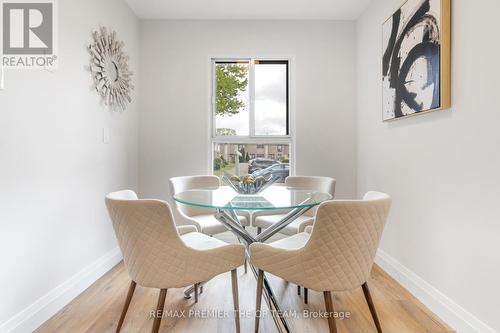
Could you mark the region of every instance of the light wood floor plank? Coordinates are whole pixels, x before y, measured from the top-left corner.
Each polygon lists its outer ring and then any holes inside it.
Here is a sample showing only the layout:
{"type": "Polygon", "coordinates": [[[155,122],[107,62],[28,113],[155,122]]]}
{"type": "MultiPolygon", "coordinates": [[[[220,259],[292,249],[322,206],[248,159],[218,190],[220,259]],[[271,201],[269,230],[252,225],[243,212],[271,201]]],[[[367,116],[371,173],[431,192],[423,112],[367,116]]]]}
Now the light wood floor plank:
{"type": "MultiPolygon", "coordinates": [[[[67,332],[76,333],[99,333],[114,332],[125,300],[130,281],[124,265],[120,263],[40,327],[36,332],[41,333],[67,332]]],[[[384,333],[449,333],[454,332],[450,328],[380,268],[375,266],[368,282],[384,333]]],[[[270,275],[266,274],[284,310],[293,311],[297,314],[298,318],[288,318],[293,332],[308,333],[328,332],[327,319],[304,319],[303,311],[317,312],[325,310],[323,294],[309,290],[309,304],[305,305],[302,297],[297,295],[297,286],[270,275]]],[[[179,314],[183,311],[224,311],[232,315],[233,311],[230,271],[207,282],[197,304],[194,303],[194,299],[184,300],[183,289],[169,289],[166,296],[165,311],[175,311],[179,314]]],[[[377,333],[361,288],[350,292],[333,293],[333,304],[336,311],[343,311],[351,313],[350,319],[337,320],[338,333],[377,333]]],[[[122,332],[150,332],[153,322],[150,313],[156,306],[159,290],[144,288],[137,286],[122,328],[122,332]]],[[[163,318],[160,329],[161,333],[235,332],[234,317],[225,318],[172,317],[163,318]]],[[[250,269],[246,275],[242,266],[238,270],[240,310],[247,314],[241,317],[241,332],[253,332],[255,303],[256,281],[250,269]]],[[[260,333],[276,333],[273,319],[269,315],[261,318],[260,333]]],[[[228,232],[217,237],[229,242],[234,241],[228,232]]],[[[263,299],[261,308],[267,311],[267,305],[263,299]]]]}
{"type": "MultiPolygon", "coordinates": [[[[39,328],[36,332],[40,333],[67,332],[75,333],[80,332],[114,332],[130,281],[123,265],[119,264],[39,328]]],[[[389,333],[449,333],[453,331],[396,282],[379,268],[375,266],[369,283],[384,332],[389,333]]],[[[289,322],[294,332],[309,333],[328,332],[327,320],[323,319],[304,319],[302,315],[303,311],[324,311],[323,295],[320,293],[309,290],[309,304],[305,305],[302,298],[296,294],[296,286],[271,275],[267,275],[281,303],[283,310],[295,311],[300,317],[290,318],[289,322]]],[[[183,289],[168,289],[165,310],[179,311],[214,310],[226,311],[232,316],[232,301],[230,273],[225,273],[206,283],[198,304],[194,304],[194,298],[187,300],[183,298],[183,289]]],[[[337,320],[338,331],[345,333],[377,333],[361,290],[351,292],[335,293],[333,299],[335,311],[348,311],[351,315],[350,319],[337,320]]],[[[152,320],[149,315],[156,305],[159,290],[137,287],[121,332],[147,332],[151,330],[152,320]]],[[[191,332],[234,332],[234,318],[190,318],[168,317],[162,320],[160,332],[178,333],[191,332]]],[[[250,270],[246,275],[242,266],[238,271],[241,310],[253,315],[255,304],[255,294],[256,282],[250,270]]],[[[261,319],[261,332],[266,333],[276,332],[272,318],[267,316],[261,319]]],[[[254,319],[244,315],[241,319],[241,332],[253,332],[254,319]]],[[[263,311],[268,309],[263,300],[263,311]]]]}

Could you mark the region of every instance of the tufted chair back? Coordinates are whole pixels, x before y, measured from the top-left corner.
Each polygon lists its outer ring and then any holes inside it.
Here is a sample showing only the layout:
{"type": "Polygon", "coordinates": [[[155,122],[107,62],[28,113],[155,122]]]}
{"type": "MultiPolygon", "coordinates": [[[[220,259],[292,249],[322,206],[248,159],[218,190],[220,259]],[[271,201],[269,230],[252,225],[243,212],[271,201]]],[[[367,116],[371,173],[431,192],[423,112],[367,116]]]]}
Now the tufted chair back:
{"type": "Polygon", "coordinates": [[[378,192],[368,192],[362,200],[345,200],[327,201],[319,206],[311,236],[302,250],[302,261],[307,267],[303,267],[310,277],[311,289],[325,291],[338,291],[351,290],[358,287],[367,281],[372,268],[374,259],[388,215],[391,204],[391,198],[386,194],[378,192]]]}
{"type": "MultiPolygon", "coordinates": [[[[335,192],[336,179],[328,177],[310,176],[288,176],[285,181],[286,186],[302,189],[314,190],[331,194],[334,198],[335,192]]],[[[316,206],[305,213],[304,215],[309,216],[314,216],[317,210],[316,206]]]]}
{"type": "Polygon", "coordinates": [[[141,286],[156,288],[164,288],[164,285],[183,285],[182,260],[179,256],[185,247],[176,229],[168,203],[158,200],[139,200],[133,191],[127,190],[107,194],[105,201],[124,260],[125,265],[131,278],[141,286]]]}
{"type": "MultiPolygon", "coordinates": [[[[216,176],[202,175],[204,176],[192,176],[174,177],[169,180],[171,195],[189,190],[207,188],[215,187],[215,188],[219,187],[221,183],[219,178],[216,176]]],[[[183,213],[188,216],[192,216],[208,214],[215,213],[215,210],[193,206],[189,206],[175,202],[177,208],[183,213]]]]}

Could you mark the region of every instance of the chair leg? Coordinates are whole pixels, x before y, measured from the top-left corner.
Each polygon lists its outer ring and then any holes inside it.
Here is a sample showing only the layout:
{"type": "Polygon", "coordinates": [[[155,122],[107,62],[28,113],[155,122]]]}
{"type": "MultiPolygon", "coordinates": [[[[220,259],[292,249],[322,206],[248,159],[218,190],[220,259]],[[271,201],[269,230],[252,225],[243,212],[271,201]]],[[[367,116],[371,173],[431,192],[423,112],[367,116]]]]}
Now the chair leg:
{"type": "Polygon", "coordinates": [[[335,320],[333,313],[334,312],[333,303],[330,291],[324,291],[324,298],[326,310],[328,315],[328,319],[329,331],[331,333],[337,333],[336,325],[335,320]]]}
{"type": "Polygon", "coordinates": [[[167,292],[167,289],[161,289],[160,292],[157,305],[154,322],[153,324],[152,333],[158,333],[159,331],[161,321],[163,314],[164,305],[167,292]]]}
{"type": "Polygon", "coordinates": [[[297,293],[300,297],[301,295],[301,286],[299,285],[297,285],[297,293]]]}
{"type": "Polygon", "coordinates": [[[365,282],[362,286],[365,298],[367,302],[378,333],[382,333],[383,332],[380,324],[378,316],[376,312],[375,306],[369,290],[367,282],[365,282]]]}
{"type": "Polygon", "coordinates": [[[237,270],[235,269],[231,271],[232,289],[233,297],[233,301],[235,317],[236,332],[239,333],[240,331],[240,319],[239,304],[238,287],[237,270]]]}
{"type": "Polygon", "coordinates": [[[261,308],[262,292],[263,288],[264,272],[261,270],[259,270],[258,273],[257,287],[256,296],[256,314],[255,323],[255,333],[258,333],[259,327],[259,323],[261,312],[261,308]]]}
{"type": "Polygon", "coordinates": [[[136,285],[136,281],[131,281],[128,292],[126,298],[118,324],[116,331],[116,333],[119,333],[123,324],[125,317],[131,301],[133,295],[135,290],[136,285]]]}
{"type": "Polygon", "coordinates": [[[308,304],[308,288],[305,288],[304,286],[304,303],[307,304],[308,304]]]}
{"type": "MultiPolygon", "coordinates": [[[[244,272],[246,274],[247,272],[247,256],[245,252],[244,272]]],[[[242,244],[242,242],[240,238],[238,236],[237,239],[240,244],[242,244]]]]}
{"type": "Polygon", "coordinates": [[[195,302],[196,303],[198,303],[198,297],[199,283],[195,283],[194,286],[195,302]]]}
{"type": "Polygon", "coordinates": [[[259,235],[261,233],[262,229],[261,227],[257,227],[257,235],[259,235]]]}

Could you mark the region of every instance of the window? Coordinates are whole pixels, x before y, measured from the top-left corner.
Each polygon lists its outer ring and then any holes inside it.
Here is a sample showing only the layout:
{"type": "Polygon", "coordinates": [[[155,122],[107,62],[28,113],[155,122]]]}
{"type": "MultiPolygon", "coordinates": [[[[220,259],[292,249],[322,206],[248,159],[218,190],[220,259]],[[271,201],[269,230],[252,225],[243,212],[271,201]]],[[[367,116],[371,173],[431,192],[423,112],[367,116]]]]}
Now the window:
{"type": "Polygon", "coordinates": [[[239,175],[251,173],[264,168],[265,163],[257,160],[269,160],[268,163],[286,165],[289,171],[289,166],[292,138],[290,131],[289,90],[289,65],[288,60],[244,59],[234,60],[213,60],[213,77],[212,122],[213,170],[214,174],[221,175],[225,173],[239,175]]]}
{"type": "Polygon", "coordinates": [[[268,136],[289,136],[289,103],[288,60],[251,60],[219,61],[215,60],[213,64],[214,80],[213,102],[214,116],[214,137],[227,136],[249,137],[268,136]]]}
{"type": "Polygon", "coordinates": [[[254,126],[255,134],[264,136],[273,135],[288,135],[288,62],[272,61],[256,61],[254,69],[255,84],[254,91],[254,118],[255,122],[254,126]]]}

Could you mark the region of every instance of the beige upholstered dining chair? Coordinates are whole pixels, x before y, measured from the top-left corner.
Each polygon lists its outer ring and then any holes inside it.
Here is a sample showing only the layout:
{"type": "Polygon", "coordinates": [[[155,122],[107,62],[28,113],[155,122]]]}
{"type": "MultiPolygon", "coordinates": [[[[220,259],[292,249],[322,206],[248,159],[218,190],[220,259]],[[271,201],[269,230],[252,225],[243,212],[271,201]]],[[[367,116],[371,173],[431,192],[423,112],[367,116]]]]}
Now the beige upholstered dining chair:
{"type": "MultiPolygon", "coordinates": [[[[199,207],[190,206],[175,202],[177,210],[176,219],[176,223],[179,225],[195,225],[199,232],[200,232],[211,236],[220,233],[226,232],[228,229],[214,217],[215,211],[216,210],[199,207]]],[[[221,185],[220,180],[217,176],[210,176],[187,176],[171,178],[169,182],[172,195],[185,191],[195,189],[200,189],[210,187],[218,187],[221,185]]],[[[250,215],[246,212],[242,211],[238,213],[238,217],[243,227],[250,225],[250,215]]]]}
{"type": "MultiPolygon", "coordinates": [[[[302,176],[288,176],[285,181],[285,185],[291,187],[302,189],[313,190],[329,193],[333,197],[335,193],[336,180],[332,178],[328,177],[302,176]]],[[[261,231],[261,230],[269,227],[276,223],[286,215],[287,211],[257,211],[252,214],[252,225],[257,228],[258,235],[261,231]]],[[[299,217],[280,231],[280,233],[291,236],[303,231],[308,226],[313,224],[316,208],[312,208],[304,214],[299,217]]]]}
{"type": "MultiPolygon", "coordinates": [[[[231,271],[233,298],[235,312],[236,332],[240,331],[239,318],[239,311],[238,290],[236,268],[243,264],[245,256],[245,249],[243,245],[237,244],[231,245],[198,232],[194,226],[184,226],[176,228],[169,204],[159,200],[139,200],[133,191],[127,190],[108,194],[105,199],[107,207],[124,260],[125,266],[132,280],[129,289],[116,332],[120,331],[137,283],[144,287],[160,289],[156,313],[162,313],[168,288],[182,288],[208,280],[222,273],[231,271]]],[[[158,332],[161,320],[161,315],[155,317],[152,332],[158,332]]]]}
{"type": "MultiPolygon", "coordinates": [[[[250,260],[259,270],[256,307],[260,310],[262,291],[263,271],[268,272],[289,281],[313,290],[323,292],[327,313],[333,313],[333,306],[331,292],[352,290],[361,286],[378,332],[382,331],[367,283],[373,264],[374,259],[390,208],[391,200],[388,195],[377,192],[368,192],[362,201],[350,200],[329,201],[322,203],[319,207],[315,218],[315,222],[310,234],[305,232],[268,244],[260,243],[253,243],[250,247],[250,260]]],[[[336,332],[336,324],[333,316],[329,316],[328,321],[330,332],[336,332]]],[[[259,318],[256,317],[255,332],[258,332],[259,318]]]]}

